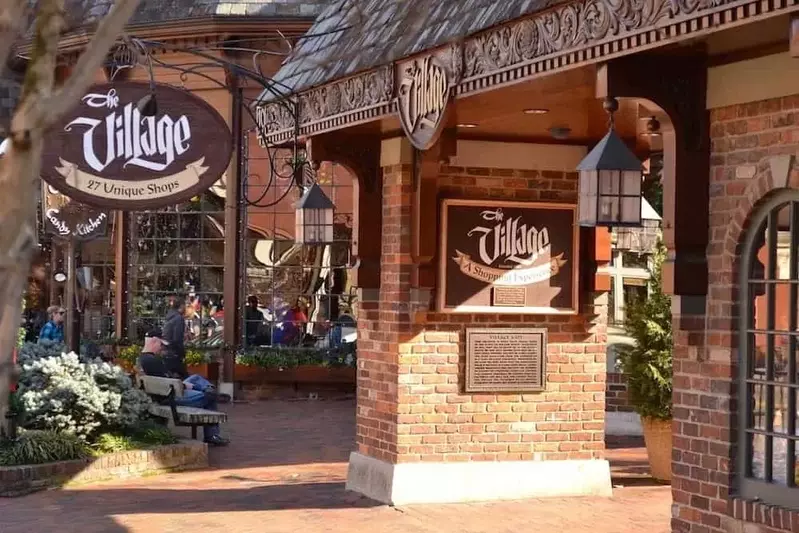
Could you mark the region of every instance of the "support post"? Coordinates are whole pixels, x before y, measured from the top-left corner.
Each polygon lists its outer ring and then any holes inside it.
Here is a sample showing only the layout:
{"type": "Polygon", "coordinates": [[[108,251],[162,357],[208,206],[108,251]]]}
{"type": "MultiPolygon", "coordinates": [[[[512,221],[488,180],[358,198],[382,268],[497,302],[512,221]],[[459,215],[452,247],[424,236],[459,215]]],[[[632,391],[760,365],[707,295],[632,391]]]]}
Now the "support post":
{"type": "Polygon", "coordinates": [[[117,339],[126,339],[128,335],[129,284],[128,270],[129,266],[129,258],[128,241],[130,226],[128,212],[116,212],[116,222],[114,230],[115,252],[115,280],[114,309],[114,321],[115,335],[117,339]]]}
{"type": "Polygon", "coordinates": [[[231,131],[232,130],[234,151],[226,177],[225,217],[224,278],[224,296],[225,306],[228,310],[225,317],[224,334],[225,347],[223,351],[222,373],[219,388],[222,393],[233,395],[235,356],[236,349],[241,342],[241,323],[240,318],[243,313],[240,291],[240,268],[242,241],[244,237],[242,230],[242,184],[243,170],[242,143],[243,127],[242,118],[243,90],[235,76],[230,76],[230,83],[233,88],[231,131]]]}
{"type": "Polygon", "coordinates": [[[703,297],[707,293],[708,277],[708,266],[706,254],[709,238],[709,166],[710,156],[709,115],[706,109],[707,57],[703,49],[687,49],[684,55],[671,56],[648,54],[638,54],[610,61],[599,68],[597,75],[597,98],[612,97],[643,99],[659,107],[668,117],[671,124],[663,127],[664,166],[663,171],[664,200],[663,233],[668,253],[663,269],[663,284],[666,294],[703,297]]]}
{"type": "Polygon", "coordinates": [[[64,324],[65,338],[67,348],[71,351],[78,353],[79,349],[79,332],[76,326],[77,321],[76,296],[76,288],[77,284],[76,273],[76,255],[77,253],[76,242],[74,238],[70,238],[68,242],[66,256],[67,277],[66,288],[66,315],[64,324]]]}

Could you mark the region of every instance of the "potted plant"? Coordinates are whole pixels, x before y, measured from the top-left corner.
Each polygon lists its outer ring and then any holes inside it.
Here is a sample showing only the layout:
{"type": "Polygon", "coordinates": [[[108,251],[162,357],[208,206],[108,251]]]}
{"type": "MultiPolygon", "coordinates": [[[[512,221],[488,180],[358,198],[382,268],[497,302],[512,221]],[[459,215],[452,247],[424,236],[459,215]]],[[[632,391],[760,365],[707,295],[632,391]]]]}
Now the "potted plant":
{"type": "Polygon", "coordinates": [[[114,363],[120,366],[129,372],[133,372],[137,361],[142,351],[142,347],[138,345],[132,345],[128,346],[120,347],[117,355],[114,361],[114,363]]]}
{"type": "Polygon", "coordinates": [[[186,347],[185,363],[189,374],[198,374],[212,381],[216,380],[218,377],[218,371],[216,372],[217,376],[212,376],[210,371],[211,359],[207,351],[192,347],[186,347]]]}
{"type": "Polygon", "coordinates": [[[635,410],[641,417],[652,478],[663,481],[671,481],[672,429],[672,322],[670,297],[663,293],[661,277],[662,265],[665,255],[665,247],[659,242],[655,251],[649,286],[649,298],[631,302],[626,309],[626,330],[634,341],[634,345],[620,348],[617,364],[627,380],[629,400],[635,410]]]}

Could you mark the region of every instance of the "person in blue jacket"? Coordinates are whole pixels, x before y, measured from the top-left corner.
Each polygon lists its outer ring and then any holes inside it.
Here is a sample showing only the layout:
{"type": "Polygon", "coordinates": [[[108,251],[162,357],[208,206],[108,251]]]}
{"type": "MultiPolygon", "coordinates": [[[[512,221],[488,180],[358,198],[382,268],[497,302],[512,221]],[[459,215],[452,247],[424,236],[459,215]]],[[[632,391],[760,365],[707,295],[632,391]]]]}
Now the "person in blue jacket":
{"type": "Polygon", "coordinates": [[[39,334],[39,342],[44,341],[49,341],[59,343],[64,343],[64,322],[65,310],[59,306],[51,306],[47,309],[48,321],[42,328],[39,334]]]}

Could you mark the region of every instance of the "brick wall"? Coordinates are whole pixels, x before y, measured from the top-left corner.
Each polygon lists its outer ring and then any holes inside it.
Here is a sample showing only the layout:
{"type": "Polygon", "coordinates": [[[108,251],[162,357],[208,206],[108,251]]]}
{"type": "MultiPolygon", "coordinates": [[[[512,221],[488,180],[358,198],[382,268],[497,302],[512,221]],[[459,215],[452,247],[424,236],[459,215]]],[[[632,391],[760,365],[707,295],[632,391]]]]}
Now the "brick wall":
{"type": "Polygon", "coordinates": [[[711,138],[712,142],[710,200],[709,289],[705,314],[701,316],[674,316],[674,395],[673,532],[718,533],[725,531],[745,531],[753,533],[770,533],[778,531],[799,531],[799,514],[734,499],[734,489],[736,377],[738,356],[736,330],[736,272],[738,265],[737,247],[752,207],[774,187],[769,166],[769,157],[778,154],[796,154],[799,149],[799,95],[711,110],[711,138]]]}
{"type": "Polygon", "coordinates": [[[606,412],[632,412],[633,408],[629,402],[627,381],[622,373],[615,372],[608,372],[606,382],[607,384],[605,394],[606,412]]]}
{"type": "MultiPolygon", "coordinates": [[[[359,388],[357,426],[359,452],[381,459],[398,462],[429,461],[476,461],[542,459],[584,459],[601,457],[604,450],[606,295],[601,295],[585,309],[586,313],[576,316],[543,316],[480,314],[443,314],[434,312],[430,305],[432,293],[411,290],[410,213],[411,172],[408,166],[384,168],[383,255],[379,302],[363,303],[359,320],[359,388]],[[546,327],[549,332],[547,363],[547,391],[539,394],[463,394],[465,358],[464,343],[467,326],[491,327],[546,327]]],[[[577,183],[574,173],[443,167],[438,178],[441,198],[500,199],[576,203],[577,183]]]]}

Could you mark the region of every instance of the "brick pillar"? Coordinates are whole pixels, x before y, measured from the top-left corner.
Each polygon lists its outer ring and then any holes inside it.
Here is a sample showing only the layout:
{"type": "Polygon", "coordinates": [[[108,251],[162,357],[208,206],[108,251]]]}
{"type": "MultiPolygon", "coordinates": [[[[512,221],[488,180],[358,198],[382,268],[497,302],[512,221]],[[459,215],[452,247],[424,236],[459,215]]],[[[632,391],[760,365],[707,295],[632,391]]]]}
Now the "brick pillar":
{"type": "Polygon", "coordinates": [[[356,438],[358,452],[366,456],[393,463],[397,461],[397,430],[399,369],[399,346],[402,334],[409,332],[410,322],[411,267],[410,260],[409,208],[412,174],[409,149],[399,138],[384,142],[381,174],[383,182],[382,207],[382,247],[379,290],[363,290],[358,324],[359,352],[358,370],[357,431],[356,438]]]}
{"type": "MultiPolygon", "coordinates": [[[[413,287],[414,269],[412,251],[413,153],[406,139],[384,139],[381,149],[382,207],[382,242],[380,290],[361,290],[358,326],[358,348],[357,451],[350,456],[347,488],[394,505],[572,495],[610,495],[610,466],[603,460],[606,320],[606,293],[587,294],[581,313],[575,316],[555,315],[441,314],[431,308],[432,291],[413,287]],[[546,392],[533,394],[491,393],[475,394],[463,392],[466,327],[546,327],[549,332],[546,392]]],[[[540,180],[553,200],[572,203],[577,176],[554,171],[540,180]],[[550,184],[564,186],[564,193],[550,191],[550,184]]],[[[454,172],[471,172],[441,167],[436,178],[441,194],[449,182],[468,183],[460,196],[485,198],[474,177],[453,177],[454,172]]],[[[499,169],[496,178],[480,178],[499,187],[508,170],[499,169]]],[[[520,187],[527,190],[527,181],[522,179],[520,187]]],[[[502,190],[512,198],[513,190],[502,190]]]]}

